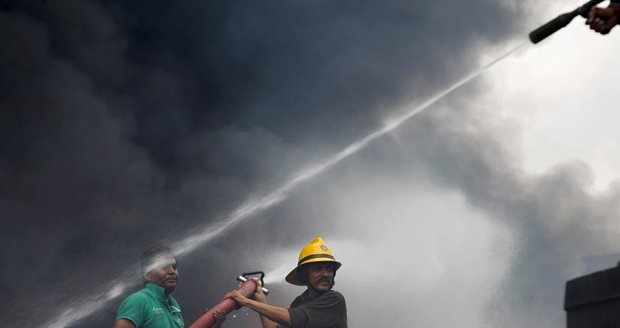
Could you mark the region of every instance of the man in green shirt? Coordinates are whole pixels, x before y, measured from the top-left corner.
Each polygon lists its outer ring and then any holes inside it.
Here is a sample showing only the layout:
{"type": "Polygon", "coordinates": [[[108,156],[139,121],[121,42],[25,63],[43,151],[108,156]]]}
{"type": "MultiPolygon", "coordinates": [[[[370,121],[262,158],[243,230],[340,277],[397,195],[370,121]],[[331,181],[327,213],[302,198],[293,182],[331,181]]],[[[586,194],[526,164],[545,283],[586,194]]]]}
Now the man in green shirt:
{"type": "MultiPolygon", "coordinates": [[[[169,247],[157,247],[148,250],[143,253],[141,261],[144,274],[144,288],[125,299],[121,304],[118,310],[115,323],[113,328],[184,328],[184,322],[178,302],[170,295],[176,287],[179,276],[177,261],[169,247]]],[[[219,327],[224,319],[224,314],[219,312],[214,315],[216,319],[216,327],[219,327]]]]}

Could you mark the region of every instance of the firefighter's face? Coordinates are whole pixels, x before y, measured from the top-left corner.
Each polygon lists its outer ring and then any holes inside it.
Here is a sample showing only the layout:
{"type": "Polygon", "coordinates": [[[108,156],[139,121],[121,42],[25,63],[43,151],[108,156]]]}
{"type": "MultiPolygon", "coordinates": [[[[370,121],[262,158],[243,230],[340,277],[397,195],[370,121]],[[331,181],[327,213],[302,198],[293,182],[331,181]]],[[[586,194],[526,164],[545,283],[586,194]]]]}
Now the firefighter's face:
{"type": "Polygon", "coordinates": [[[334,276],[334,264],[327,262],[319,262],[313,263],[307,265],[308,282],[308,286],[319,294],[321,294],[331,290],[333,284],[334,276]]]}
{"type": "Polygon", "coordinates": [[[152,270],[148,272],[145,276],[145,280],[153,283],[165,289],[167,294],[170,294],[176,287],[179,275],[177,268],[177,263],[174,258],[170,257],[163,265],[152,270]]]}

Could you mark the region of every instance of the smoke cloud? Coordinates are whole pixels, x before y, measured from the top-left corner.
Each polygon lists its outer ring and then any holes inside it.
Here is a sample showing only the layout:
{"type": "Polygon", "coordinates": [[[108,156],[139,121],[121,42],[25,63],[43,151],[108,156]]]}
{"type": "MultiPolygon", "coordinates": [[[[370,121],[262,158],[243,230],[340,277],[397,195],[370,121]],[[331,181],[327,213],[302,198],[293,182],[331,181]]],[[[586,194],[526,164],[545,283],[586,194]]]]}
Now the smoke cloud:
{"type": "MultiPolygon", "coordinates": [[[[479,50],[523,36],[527,3],[508,6],[501,1],[478,0],[465,3],[388,0],[380,3],[352,1],[194,1],[181,4],[173,1],[4,1],[0,1],[0,188],[3,228],[0,233],[0,292],[12,305],[0,307],[0,327],[39,327],[85,297],[92,295],[128,272],[144,248],[157,243],[171,243],[222,219],[248,198],[268,192],[302,168],[331,155],[374,130],[400,110],[419,103],[478,67],[479,50]]],[[[181,280],[176,294],[188,324],[235,285],[234,278],[241,272],[263,269],[274,275],[270,303],[285,306],[301,291],[281,283],[277,276],[293,268],[299,249],[317,235],[325,238],[344,265],[338,273],[336,288],[347,296],[350,326],[389,326],[554,327],[562,324],[563,283],[583,270],[583,256],[612,252],[620,189],[615,186],[602,193],[590,192],[592,173],[583,162],[566,163],[537,177],[525,174],[519,161],[517,128],[470,100],[484,91],[484,80],[460,89],[435,107],[291,193],[286,201],[264,211],[180,260],[181,280]]],[[[71,327],[111,327],[120,299],[139,287],[139,282],[121,295],[71,327]]],[[[258,324],[254,313],[242,310],[225,322],[227,327],[245,327],[258,324]]]]}

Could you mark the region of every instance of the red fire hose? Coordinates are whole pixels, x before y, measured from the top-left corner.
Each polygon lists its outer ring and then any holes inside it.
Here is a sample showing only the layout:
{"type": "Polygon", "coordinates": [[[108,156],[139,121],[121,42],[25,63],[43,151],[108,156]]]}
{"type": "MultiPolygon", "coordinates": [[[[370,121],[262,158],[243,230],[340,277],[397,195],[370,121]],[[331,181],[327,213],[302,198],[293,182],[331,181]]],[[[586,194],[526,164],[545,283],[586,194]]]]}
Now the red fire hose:
{"type": "MultiPolygon", "coordinates": [[[[222,312],[226,315],[236,309],[236,303],[232,298],[227,298],[211,308],[188,327],[191,328],[212,328],[215,324],[214,312],[218,311],[222,312]]],[[[241,282],[242,282],[237,291],[246,297],[251,297],[254,293],[258,285],[255,279],[247,279],[246,276],[251,275],[261,274],[261,284],[264,276],[264,272],[253,272],[249,273],[244,273],[236,279],[241,282]]],[[[263,287],[263,292],[267,294],[268,290],[263,287]]]]}

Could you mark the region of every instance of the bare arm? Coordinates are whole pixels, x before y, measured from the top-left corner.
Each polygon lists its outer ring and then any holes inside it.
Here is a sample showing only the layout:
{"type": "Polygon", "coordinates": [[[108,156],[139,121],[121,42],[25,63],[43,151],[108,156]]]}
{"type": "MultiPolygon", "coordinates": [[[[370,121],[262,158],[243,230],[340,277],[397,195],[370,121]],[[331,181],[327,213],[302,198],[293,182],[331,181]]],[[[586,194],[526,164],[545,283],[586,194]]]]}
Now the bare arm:
{"type": "Polygon", "coordinates": [[[275,322],[270,320],[264,316],[262,315],[260,315],[260,317],[261,323],[263,328],[276,328],[276,324],[275,322]]]}
{"type": "Polygon", "coordinates": [[[130,321],[126,319],[120,319],[116,320],[114,325],[113,328],[136,328],[134,324],[130,321]]]}
{"type": "Polygon", "coordinates": [[[223,298],[232,298],[238,305],[247,307],[255,311],[260,314],[263,328],[275,328],[277,323],[286,326],[291,326],[291,317],[288,308],[279,307],[267,304],[266,302],[266,298],[261,288],[257,288],[254,296],[254,300],[247,298],[236,291],[232,291],[226,294],[223,298]]]}
{"type": "Polygon", "coordinates": [[[277,323],[284,326],[291,326],[291,319],[290,314],[288,308],[279,307],[264,303],[257,302],[257,301],[245,298],[247,300],[242,306],[247,307],[255,311],[261,315],[261,321],[264,328],[274,328],[277,323]]]}

